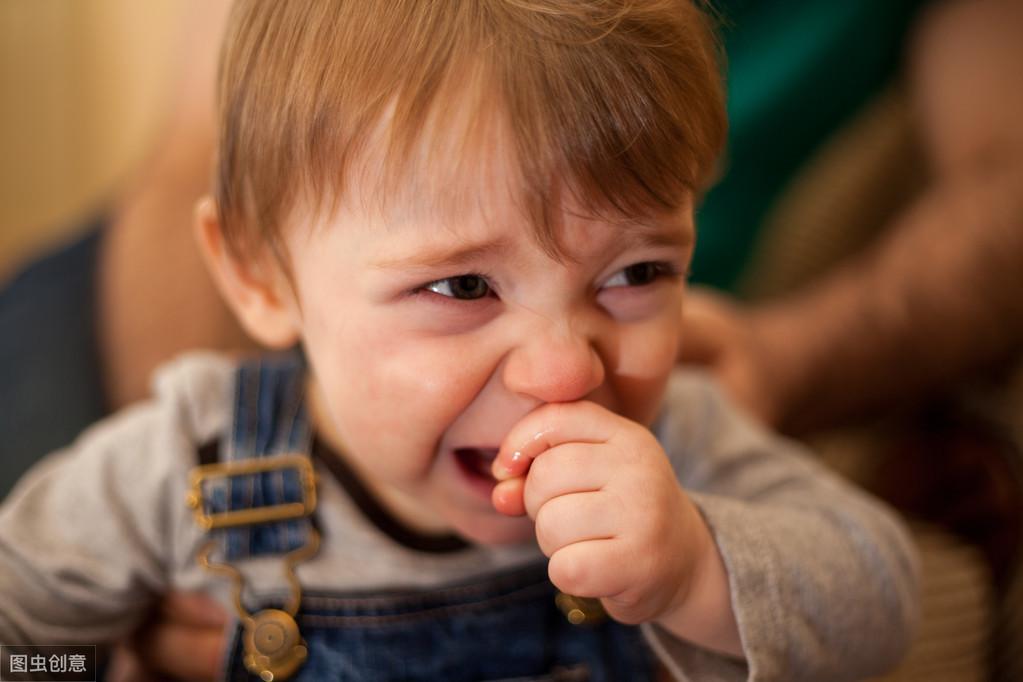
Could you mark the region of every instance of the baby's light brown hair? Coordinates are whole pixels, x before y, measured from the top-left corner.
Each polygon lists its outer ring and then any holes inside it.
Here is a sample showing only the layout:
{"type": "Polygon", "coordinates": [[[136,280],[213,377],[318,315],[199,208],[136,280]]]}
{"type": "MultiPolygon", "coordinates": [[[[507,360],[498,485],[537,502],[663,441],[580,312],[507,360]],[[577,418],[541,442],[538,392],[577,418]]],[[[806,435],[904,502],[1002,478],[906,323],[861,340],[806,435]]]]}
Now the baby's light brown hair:
{"type": "Polygon", "coordinates": [[[724,141],[726,126],[717,44],[707,15],[687,0],[237,0],[226,36],[219,77],[220,130],[215,190],[221,224],[230,247],[239,255],[265,244],[280,252],[282,226],[298,201],[311,201],[316,210],[334,209],[349,190],[358,165],[382,145],[375,193],[391,199],[419,191],[432,162],[451,163],[453,136],[455,158],[499,137],[516,165],[514,188],[539,242],[550,252],[557,252],[557,217],[566,191],[586,210],[638,218],[653,212],[674,210],[707,183],[724,141]]]}

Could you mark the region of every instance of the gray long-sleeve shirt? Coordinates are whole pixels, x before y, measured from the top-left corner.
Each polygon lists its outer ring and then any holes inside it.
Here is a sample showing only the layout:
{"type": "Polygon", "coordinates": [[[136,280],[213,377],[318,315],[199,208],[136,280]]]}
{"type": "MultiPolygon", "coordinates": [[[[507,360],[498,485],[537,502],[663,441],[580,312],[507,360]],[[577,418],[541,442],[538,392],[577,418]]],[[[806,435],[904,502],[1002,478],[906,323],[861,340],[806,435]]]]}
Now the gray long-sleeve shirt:
{"type": "MultiPolygon", "coordinates": [[[[768,434],[730,408],[708,376],[679,370],[673,377],[655,431],[687,492],[705,517],[725,562],[746,661],[708,653],[656,627],[644,626],[645,635],[669,670],[681,680],[853,680],[872,675],[894,664],[908,646],[916,615],[916,561],[905,531],[883,507],[818,465],[791,443],[768,434]]],[[[153,399],[92,427],[71,447],[47,457],[21,481],[0,510],[0,643],[101,643],[126,635],[136,627],[159,595],[172,589],[206,590],[230,608],[229,583],[197,566],[197,552],[207,540],[185,504],[187,474],[196,464],[197,446],[217,438],[229,422],[232,401],[233,363],[215,354],[195,354],[176,361],[158,373],[153,399]]],[[[541,559],[536,545],[473,548],[453,554],[424,555],[395,543],[362,514],[328,472],[320,472],[318,515],[323,541],[319,555],[298,568],[298,578],[306,589],[344,591],[438,586],[541,559]]],[[[287,592],[278,563],[254,559],[244,569],[251,591],[263,595],[287,592]]]]}

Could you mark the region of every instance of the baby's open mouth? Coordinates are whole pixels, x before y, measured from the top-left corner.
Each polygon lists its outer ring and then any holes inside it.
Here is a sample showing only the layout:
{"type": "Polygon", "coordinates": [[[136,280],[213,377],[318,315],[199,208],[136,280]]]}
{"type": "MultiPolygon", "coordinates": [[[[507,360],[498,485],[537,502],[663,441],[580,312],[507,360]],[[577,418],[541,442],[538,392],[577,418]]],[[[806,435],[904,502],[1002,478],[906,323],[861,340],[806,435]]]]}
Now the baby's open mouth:
{"type": "Polygon", "coordinates": [[[468,473],[491,481],[495,480],[491,472],[491,466],[498,453],[498,447],[464,447],[454,449],[454,455],[460,466],[468,473]]]}

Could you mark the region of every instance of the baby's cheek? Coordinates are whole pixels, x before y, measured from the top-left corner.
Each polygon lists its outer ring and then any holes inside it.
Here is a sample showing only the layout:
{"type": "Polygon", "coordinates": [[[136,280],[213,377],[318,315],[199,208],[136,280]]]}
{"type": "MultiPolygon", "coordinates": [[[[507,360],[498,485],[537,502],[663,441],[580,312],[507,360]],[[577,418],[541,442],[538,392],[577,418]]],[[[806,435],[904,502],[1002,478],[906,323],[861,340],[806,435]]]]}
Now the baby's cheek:
{"type": "Polygon", "coordinates": [[[429,346],[424,346],[393,357],[382,378],[405,403],[407,408],[419,416],[421,424],[439,424],[444,429],[471,401],[485,381],[478,369],[479,365],[472,354],[455,349],[448,351],[429,346]]]}
{"type": "Polygon", "coordinates": [[[643,325],[638,325],[629,329],[623,334],[622,345],[625,351],[621,360],[622,372],[631,375],[652,377],[660,374],[669,373],[676,364],[681,333],[680,316],[662,316],[643,325]]]}
{"type": "Polygon", "coordinates": [[[649,424],[656,415],[669,377],[676,363],[679,334],[678,325],[671,320],[664,319],[624,330],[620,338],[618,361],[609,379],[613,384],[622,404],[622,415],[640,423],[649,424]]]}

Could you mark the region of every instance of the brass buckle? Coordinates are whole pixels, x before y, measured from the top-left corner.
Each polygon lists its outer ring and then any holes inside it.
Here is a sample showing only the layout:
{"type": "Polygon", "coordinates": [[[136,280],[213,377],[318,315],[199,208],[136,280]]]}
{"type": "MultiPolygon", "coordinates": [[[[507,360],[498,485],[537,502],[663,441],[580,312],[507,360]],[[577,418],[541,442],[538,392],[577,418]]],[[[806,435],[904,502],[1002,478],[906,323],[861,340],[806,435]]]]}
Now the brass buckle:
{"type": "Polygon", "coordinates": [[[205,530],[209,530],[256,524],[278,522],[310,516],[316,508],[316,479],[311,461],[307,456],[296,454],[286,454],[276,456],[247,459],[229,462],[220,462],[196,467],[189,472],[189,491],[186,497],[187,505],[192,508],[196,523],[205,530]],[[289,469],[298,470],[302,492],[302,501],[254,508],[208,514],[203,507],[203,482],[212,479],[255,474],[289,469]]]}
{"type": "Polygon", "coordinates": [[[300,607],[302,590],[295,572],[296,565],[316,554],[320,543],[319,533],[311,528],[308,543],[284,556],[284,574],[291,588],[291,594],[283,609],[263,609],[254,614],[244,606],[242,593],[245,585],[244,575],[233,565],[211,561],[210,556],[217,545],[216,541],[210,541],[199,551],[198,562],[205,570],[228,577],[234,582],[233,601],[243,627],[244,663],[248,670],[265,682],[283,681],[292,676],[304,663],[308,655],[308,648],[300,633],[295,617],[300,607]]]}

